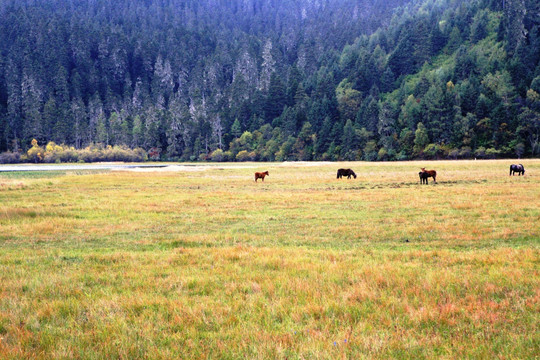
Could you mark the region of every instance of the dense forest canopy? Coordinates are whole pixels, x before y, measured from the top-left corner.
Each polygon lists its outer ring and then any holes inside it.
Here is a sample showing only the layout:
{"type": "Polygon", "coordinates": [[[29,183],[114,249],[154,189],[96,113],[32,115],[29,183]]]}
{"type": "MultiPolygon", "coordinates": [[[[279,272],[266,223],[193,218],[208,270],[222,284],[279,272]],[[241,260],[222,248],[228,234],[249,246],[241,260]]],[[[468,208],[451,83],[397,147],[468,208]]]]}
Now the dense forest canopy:
{"type": "Polygon", "coordinates": [[[142,148],[162,159],[194,161],[202,159],[225,160],[393,160],[417,158],[453,158],[519,156],[537,156],[540,150],[540,3],[535,0],[111,0],[0,0],[0,151],[27,151],[35,138],[38,144],[53,142],[78,149],[96,144],[142,148]]]}

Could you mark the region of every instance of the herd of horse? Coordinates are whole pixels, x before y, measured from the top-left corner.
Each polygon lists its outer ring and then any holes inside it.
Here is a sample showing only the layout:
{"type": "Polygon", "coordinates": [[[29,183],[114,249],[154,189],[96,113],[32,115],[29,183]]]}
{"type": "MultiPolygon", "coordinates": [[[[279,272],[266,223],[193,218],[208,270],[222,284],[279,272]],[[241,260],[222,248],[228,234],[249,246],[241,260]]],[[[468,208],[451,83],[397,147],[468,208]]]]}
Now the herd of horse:
{"type": "MultiPolygon", "coordinates": [[[[437,173],[435,170],[426,170],[425,168],[421,168],[421,171],[418,173],[420,181],[420,184],[428,184],[428,178],[433,178],[433,182],[436,183],[436,179],[437,173]]],[[[337,170],[337,179],[340,179],[346,176],[348,180],[352,177],[357,178],[357,176],[352,169],[346,169],[342,168],[337,170]]],[[[525,174],[525,170],[523,164],[512,164],[510,167],[510,175],[515,175],[516,172],[520,176],[525,174]]],[[[261,178],[264,183],[264,178],[269,175],[269,171],[263,172],[255,172],[255,182],[261,178]]]]}

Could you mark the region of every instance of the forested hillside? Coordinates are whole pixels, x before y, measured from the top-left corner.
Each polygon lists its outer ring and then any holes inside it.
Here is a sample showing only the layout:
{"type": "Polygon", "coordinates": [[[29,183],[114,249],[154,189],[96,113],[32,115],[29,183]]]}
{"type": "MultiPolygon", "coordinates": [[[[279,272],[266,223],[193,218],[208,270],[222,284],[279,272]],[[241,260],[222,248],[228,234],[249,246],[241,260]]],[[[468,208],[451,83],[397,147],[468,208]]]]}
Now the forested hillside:
{"type": "Polygon", "coordinates": [[[232,0],[0,0],[0,151],[26,152],[35,138],[41,146],[51,141],[78,149],[96,144],[149,149],[154,157],[173,160],[257,161],[290,160],[391,160],[418,158],[446,158],[538,156],[540,146],[540,4],[535,0],[232,0]]]}

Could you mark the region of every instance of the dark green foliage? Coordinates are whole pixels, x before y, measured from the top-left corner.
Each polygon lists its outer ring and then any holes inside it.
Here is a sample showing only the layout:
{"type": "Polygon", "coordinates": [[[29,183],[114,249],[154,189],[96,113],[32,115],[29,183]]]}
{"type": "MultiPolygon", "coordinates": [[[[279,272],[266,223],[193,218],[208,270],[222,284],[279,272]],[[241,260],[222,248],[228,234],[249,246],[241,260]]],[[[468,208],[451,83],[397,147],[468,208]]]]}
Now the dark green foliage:
{"type": "Polygon", "coordinates": [[[132,2],[127,0],[80,1],[50,0],[4,0],[0,7],[0,151],[28,151],[32,139],[82,148],[96,144],[159,149],[160,159],[229,161],[234,160],[392,160],[418,157],[537,156],[540,79],[540,5],[536,0],[474,1],[345,0],[328,2],[252,0],[223,2],[186,0],[132,2]]]}

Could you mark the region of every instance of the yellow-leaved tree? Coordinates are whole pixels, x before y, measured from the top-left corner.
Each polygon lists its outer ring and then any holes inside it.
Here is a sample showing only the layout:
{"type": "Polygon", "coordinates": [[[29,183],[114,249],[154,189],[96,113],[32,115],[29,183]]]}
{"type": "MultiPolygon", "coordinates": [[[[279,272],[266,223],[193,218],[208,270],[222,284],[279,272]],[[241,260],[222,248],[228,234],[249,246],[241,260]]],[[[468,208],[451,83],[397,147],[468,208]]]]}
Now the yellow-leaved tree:
{"type": "Polygon", "coordinates": [[[31,140],[32,147],[27,151],[28,159],[33,162],[37,163],[42,161],[44,156],[44,149],[38,145],[38,143],[36,139],[31,140]]]}

